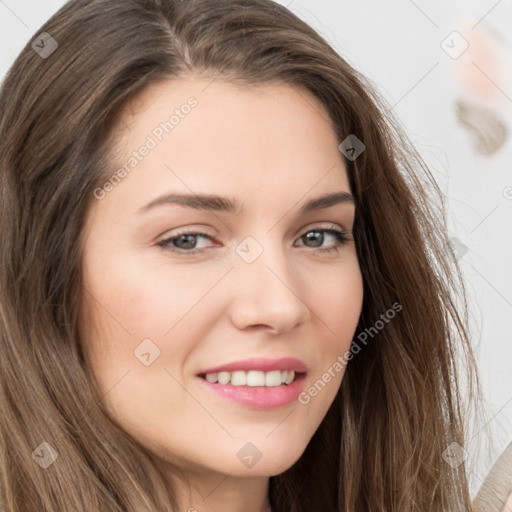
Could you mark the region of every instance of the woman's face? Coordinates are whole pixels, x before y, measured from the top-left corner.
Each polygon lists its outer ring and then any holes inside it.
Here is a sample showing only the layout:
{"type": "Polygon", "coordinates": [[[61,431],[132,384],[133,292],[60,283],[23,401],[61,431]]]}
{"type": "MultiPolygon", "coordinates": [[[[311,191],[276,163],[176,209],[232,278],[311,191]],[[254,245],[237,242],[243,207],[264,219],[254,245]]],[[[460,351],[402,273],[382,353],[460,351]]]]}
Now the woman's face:
{"type": "Polygon", "coordinates": [[[336,361],[349,349],[362,307],[362,279],[352,235],[354,204],[342,196],[351,192],[339,144],[324,107],[309,93],[284,84],[237,87],[226,82],[190,77],[146,88],[124,111],[118,127],[118,159],[111,180],[97,190],[85,225],[84,265],[85,305],[82,338],[86,355],[101,388],[106,405],[117,422],[153,454],[158,463],[173,463],[184,471],[259,478],[282,473],[298,459],[319,426],[340,387],[344,371],[336,361]],[[341,194],[336,201],[310,202],[334,194],[341,194]],[[330,231],[346,232],[347,242],[330,231]]]}

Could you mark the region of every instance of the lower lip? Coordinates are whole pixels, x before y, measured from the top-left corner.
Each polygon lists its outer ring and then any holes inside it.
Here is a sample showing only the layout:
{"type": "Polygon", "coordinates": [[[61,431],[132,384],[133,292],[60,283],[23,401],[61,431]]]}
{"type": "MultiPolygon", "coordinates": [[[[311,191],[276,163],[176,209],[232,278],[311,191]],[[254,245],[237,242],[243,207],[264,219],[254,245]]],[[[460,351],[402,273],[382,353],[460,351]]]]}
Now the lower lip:
{"type": "Polygon", "coordinates": [[[242,405],[257,409],[273,409],[287,405],[295,401],[303,389],[306,375],[302,373],[296,376],[295,380],[291,383],[287,385],[283,384],[279,386],[272,387],[262,386],[243,386],[223,385],[216,383],[211,383],[200,377],[197,378],[210,390],[219,395],[242,405]]]}

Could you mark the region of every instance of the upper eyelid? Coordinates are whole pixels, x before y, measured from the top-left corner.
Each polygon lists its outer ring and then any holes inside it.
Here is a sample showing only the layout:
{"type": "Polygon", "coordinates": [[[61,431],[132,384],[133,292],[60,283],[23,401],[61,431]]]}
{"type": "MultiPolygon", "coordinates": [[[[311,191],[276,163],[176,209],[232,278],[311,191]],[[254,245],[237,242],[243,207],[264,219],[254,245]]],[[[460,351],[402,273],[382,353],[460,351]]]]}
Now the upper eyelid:
{"type": "MultiPolygon", "coordinates": [[[[205,235],[210,238],[215,239],[216,235],[210,233],[204,228],[194,228],[185,227],[181,228],[176,228],[176,232],[164,236],[160,241],[164,241],[188,234],[199,235],[205,235]]],[[[343,226],[335,224],[331,222],[332,223],[325,223],[329,225],[318,224],[314,224],[301,229],[300,231],[302,236],[306,233],[316,230],[327,230],[331,229],[343,232],[350,236],[351,230],[346,228],[343,226]]]]}

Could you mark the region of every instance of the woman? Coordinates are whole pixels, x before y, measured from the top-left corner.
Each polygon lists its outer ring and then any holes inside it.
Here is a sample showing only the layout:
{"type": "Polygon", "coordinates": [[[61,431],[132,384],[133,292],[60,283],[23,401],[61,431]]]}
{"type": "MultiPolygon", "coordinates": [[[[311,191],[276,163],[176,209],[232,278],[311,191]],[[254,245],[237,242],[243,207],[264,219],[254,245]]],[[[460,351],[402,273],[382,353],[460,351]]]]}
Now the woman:
{"type": "Polygon", "coordinates": [[[464,291],[446,232],[443,203],[434,179],[389,116],[372,87],[315,32],[285,8],[267,0],[73,0],[52,17],[20,55],[5,80],[0,96],[2,273],[1,442],[2,507],[6,510],[205,511],[471,511],[463,451],[465,436],[456,355],[461,348],[473,398],[479,396],[474,360],[453,290],[464,291]]]}

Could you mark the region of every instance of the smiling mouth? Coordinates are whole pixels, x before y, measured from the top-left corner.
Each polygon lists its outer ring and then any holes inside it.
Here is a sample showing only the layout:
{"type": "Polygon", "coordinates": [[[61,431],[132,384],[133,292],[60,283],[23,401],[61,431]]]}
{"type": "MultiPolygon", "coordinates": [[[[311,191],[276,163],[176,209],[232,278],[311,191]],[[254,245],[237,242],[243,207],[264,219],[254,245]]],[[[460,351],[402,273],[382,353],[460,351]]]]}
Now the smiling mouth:
{"type": "Polygon", "coordinates": [[[255,370],[246,371],[238,370],[235,371],[224,371],[199,374],[199,377],[213,384],[237,386],[260,387],[276,387],[284,385],[287,386],[305,374],[291,370],[274,370],[266,372],[255,370]]]}

